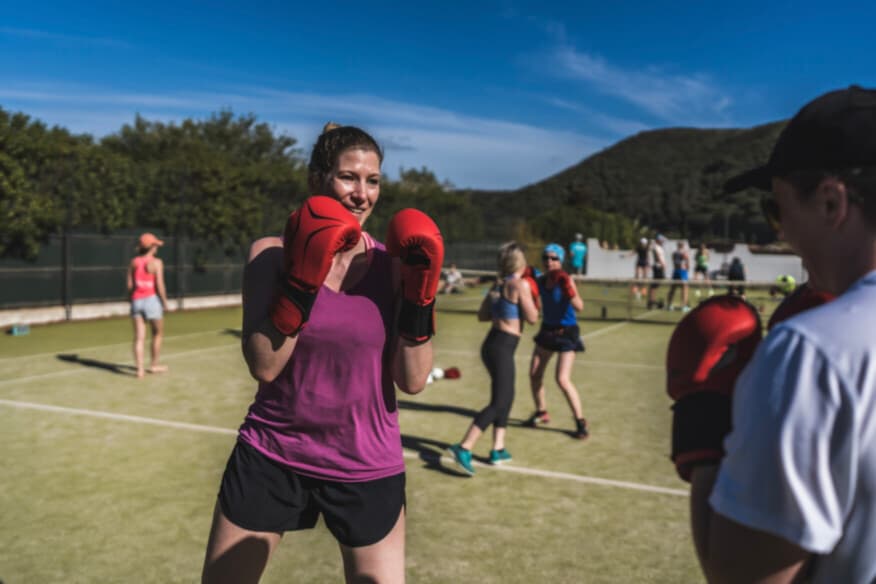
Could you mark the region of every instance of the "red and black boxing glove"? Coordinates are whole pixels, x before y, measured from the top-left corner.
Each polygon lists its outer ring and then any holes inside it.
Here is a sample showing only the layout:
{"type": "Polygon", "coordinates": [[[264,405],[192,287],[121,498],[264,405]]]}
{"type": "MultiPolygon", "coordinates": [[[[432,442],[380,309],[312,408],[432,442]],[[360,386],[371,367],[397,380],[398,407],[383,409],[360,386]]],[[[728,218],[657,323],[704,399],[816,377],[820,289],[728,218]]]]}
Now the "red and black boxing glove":
{"type": "Polygon", "coordinates": [[[434,333],[434,305],[444,257],[444,244],[439,228],[429,216],[419,210],[408,208],[397,212],[389,222],[385,243],[388,254],[401,259],[402,301],[398,318],[397,327],[399,334],[410,340],[417,342],[426,342],[434,333]]]}
{"type": "Polygon", "coordinates": [[[783,300],[773,313],[768,323],[768,330],[770,330],[779,323],[799,313],[829,302],[836,297],[832,294],[816,290],[808,282],[799,286],[783,300]]]}
{"type": "Polygon", "coordinates": [[[676,402],[673,406],[672,451],[671,457],[681,478],[689,482],[693,466],[716,463],[724,456],[723,439],[731,431],[732,419],[731,404],[734,385],[738,376],[752,357],[762,337],[761,324],[757,309],[738,296],[722,295],[713,297],[701,303],[679,322],[670,340],[666,361],[668,394],[676,402]]]}
{"type": "Polygon", "coordinates": [[[548,274],[548,281],[554,285],[560,287],[562,294],[565,299],[570,299],[577,295],[577,289],[574,282],[569,274],[560,269],[549,271],[548,274]]]}
{"type": "Polygon", "coordinates": [[[540,294],[536,277],[535,269],[531,266],[527,266],[521,278],[525,280],[529,283],[532,298],[536,308],[539,310],[541,309],[540,294]]]}
{"type": "Polygon", "coordinates": [[[361,236],[361,227],[353,214],[334,198],[323,196],[312,196],[305,200],[299,209],[290,214],[285,227],[283,239],[284,259],[284,275],[280,284],[280,292],[271,309],[270,316],[276,329],[286,335],[294,336],[305,326],[318,291],[330,270],[333,258],[336,253],[349,250],[357,244],[361,236]]]}

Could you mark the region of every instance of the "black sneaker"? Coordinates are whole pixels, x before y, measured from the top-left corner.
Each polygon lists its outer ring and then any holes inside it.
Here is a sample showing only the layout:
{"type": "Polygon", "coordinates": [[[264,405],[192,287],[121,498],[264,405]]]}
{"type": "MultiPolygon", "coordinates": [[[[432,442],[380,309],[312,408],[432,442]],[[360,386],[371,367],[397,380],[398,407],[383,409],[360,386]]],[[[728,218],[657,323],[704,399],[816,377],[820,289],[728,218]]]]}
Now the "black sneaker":
{"type": "Polygon", "coordinates": [[[584,440],[589,437],[589,432],[587,426],[586,420],[582,419],[576,421],[576,429],[573,433],[572,436],[577,439],[584,440]]]}

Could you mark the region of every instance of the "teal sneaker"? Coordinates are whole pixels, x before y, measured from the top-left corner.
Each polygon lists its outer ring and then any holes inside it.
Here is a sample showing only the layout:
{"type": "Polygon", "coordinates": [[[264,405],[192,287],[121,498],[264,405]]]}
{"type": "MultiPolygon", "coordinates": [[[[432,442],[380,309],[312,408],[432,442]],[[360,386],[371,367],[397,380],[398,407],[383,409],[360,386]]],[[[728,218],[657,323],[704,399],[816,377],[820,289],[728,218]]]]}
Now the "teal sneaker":
{"type": "Polygon", "coordinates": [[[495,465],[501,464],[513,460],[511,455],[506,449],[499,450],[490,450],[489,460],[490,464],[495,465]]]}
{"type": "Polygon", "coordinates": [[[449,447],[448,451],[458,466],[467,474],[471,476],[475,475],[475,470],[472,465],[472,451],[462,448],[460,444],[454,444],[449,447]]]}

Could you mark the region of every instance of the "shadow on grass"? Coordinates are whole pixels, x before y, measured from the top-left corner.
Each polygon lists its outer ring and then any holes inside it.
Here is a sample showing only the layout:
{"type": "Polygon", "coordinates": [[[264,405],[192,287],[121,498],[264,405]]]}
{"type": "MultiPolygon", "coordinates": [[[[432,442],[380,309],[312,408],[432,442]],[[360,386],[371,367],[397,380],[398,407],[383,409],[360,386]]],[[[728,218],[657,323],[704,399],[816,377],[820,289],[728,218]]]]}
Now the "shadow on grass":
{"type": "Polygon", "coordinates": [[[576,441],[580,440],[576,436],[574,430],[552,427],[548,427],[544,425],[534,426],[527,425],[525,420],[510,419],[508,425],[512,427],[517,427],[539,432],[550,432],[563,434],[575,439],[576,441]]]}
{"type": "Polygon", "coordinates": [[[470,409],[452,405],[424,403],[406,400],[398,400],[398,408],[408,410],[419,411],[449,413],[456,414],[465,417],[474,417],[477,413],[477,411],[470,409]]]}
{"type": "Polygon", "coordinates": [[[403,448],[416,451],[420,460],[422,460],[425,464],[424,468],[452,476],[462,476],[467,477],[467,474],[456,470],[451,466],[445,466],[442,462],[442,456],[450,445],[450,443],[416,436],[402,434],[402,444],[403,448]]]}
{"type": "Polygon", "coordinates": [[[436,312],[446,313],[461,314],[476,315],[478,312],[478,308],[452,307],[438,307],[436,303],[436,312]]]}
{"type": "Polygon", "coordinates": [[[222,334],[233,336],[237,338],[242,338],[242,330],[238,329],[225,328],[222,334]]]}
{"type": "Polygon", "coordinates": [[[80,357],[76,354],[60,354],[56,357],[62,361],[72,363],[103,370],[122,375],[136,375],[136,368],[131,365],[121,364],[80,357]]]}

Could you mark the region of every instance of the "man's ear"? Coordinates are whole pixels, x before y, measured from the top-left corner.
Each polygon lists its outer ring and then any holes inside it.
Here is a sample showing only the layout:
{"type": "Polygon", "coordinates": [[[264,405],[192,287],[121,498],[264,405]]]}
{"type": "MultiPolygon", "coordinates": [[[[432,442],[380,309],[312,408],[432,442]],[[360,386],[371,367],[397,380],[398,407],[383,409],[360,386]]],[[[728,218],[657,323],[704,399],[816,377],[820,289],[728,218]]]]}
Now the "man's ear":
{"type": "Polygon", "coordinates": [[[842,181],[835,177],[827,177],[818,185],[816,192],[816,200],[818,208],[824,219],[831,227],[839,227],[848,218],[849,202],[849,195],[846,184],[842,181]]]}

